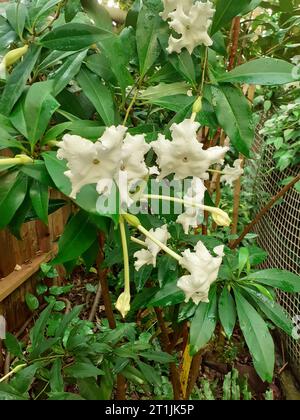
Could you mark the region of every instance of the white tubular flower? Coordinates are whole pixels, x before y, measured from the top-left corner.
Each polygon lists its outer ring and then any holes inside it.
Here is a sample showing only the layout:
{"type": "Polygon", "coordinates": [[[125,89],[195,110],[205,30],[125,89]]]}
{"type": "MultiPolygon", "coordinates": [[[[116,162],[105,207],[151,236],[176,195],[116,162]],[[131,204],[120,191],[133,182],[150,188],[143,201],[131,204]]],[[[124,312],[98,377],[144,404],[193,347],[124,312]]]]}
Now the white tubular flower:
{"type": "Polygon", "coordinates": [[[138,182],[145,179],[149,174],[149,170],[145,162],[145,156],[152,147],[146,143],[144,135],[139,135],[133,136],[128,133],[123,143],[121,154],[122,152],[121,166],[119,174],[119,181],[117,180],[121,197],[121,202],[125,203],[129,206],[134,202],[130,197],[130,191],[134,186],[138,182]]]}
{"type": "Polygon", "coordinates": [[[169,17],[170,13],[177,9],[177,8],[180,4],[181,6],[183,9],[183,10],[187,11],[192,7],[193,1],[194,0],[162,0],[164,5],[164,11],[159,15],[163,18],[162,19],[166,21],[169,17]]]}
{"type": "Polygon", "coordinates": [[[192,274],[183,276],[178,281],[177,286],[184,292],[186,297],[185,302],[188,302],[191,298],[197,306],[200,302],[209,302],[208,295],[211,286],[217,279],[223,256],[224,246],[219,246],[214,248],[214,252],[218,257],[213,257],[200,240],[196,246],[194,252],[187,250],[182,254],[183,256],[180,265],[192,274]]]}
{"type": "Polygon", "coordinates": [[[211,2],[203,3],[198,0],[188,11],[184,9],[180,3],[174,12],[169,13],[168,17],[171,19],[169,26],[179,34],[182,36],[179,38],[174,38],[172,35],[169,40],[169,46],[167,50],[170,53],[175,52],[180,53],[183,48],[185,48],[189,51],[190,55],[196,47],[200,45],[210,46],[214,43],[208,34],[208,30],[211,24],[211,19],[213,16],[215,11],[211,2]]]}
{"type": "Polygon", "coordinates": [[[240,178],[244,173],[244,169],[242,168],[243,160],[241,159],[237,159],[234,163],[232,168],[228,165],[226,165],[223,171],[222,170],[223,174],[221,178],[221,182],[223,182],[227,184],[228,185],[232,186],[234,182],[240,178]]]}
{"type": "MultiPolygon", "coordinates": [[[[190,227],[196,228],[200,222],[201,215],[203,215],[203,210],[198,208],[189,206],[185,206],[186,209],[185,212],[179,215],[176,222],[182,225],[184,230],[185,234],[188,234],[190,227]]],[[[202,180],[198,178],[193,178],[191,186],[184,197],[184,200],[190,202],[194,202],[198,204],[203,204],[206,188],[202,180]]]]}
{"type": "Polygon", "coordinates": [[[160,135],[157,141],[150,143],[157,156],[157,161],[161,171],[160,179],[161,179],[171,174],[175,174],[175,179],[181,180],[191,176],[205,180],[209,179],[208,169],[212,165],[221,161],[224,157],[229,148],[220,146],[212,147],[207,150],[203,150],[203,144],[199,143],[197,137],[197,132],[200,126],[198,122],[192,122],[189,118],[178,124],[173,124],[171,128],[172,136],[172,141],[167,140],[164,135],[160,135]]]}
{"type": "Polygon", "coordinates": [[[81,137],[73,135],[65,135],[62,142],[59,143],[59,150],[57,154],[58,159],[66,159],[68,163],[67,165],[70,170],[64,173],[70,180],[72,184],[72,190],[70,197],[74,199],[83,186],[97,183],[97,190],[99,194],[105,193],[110,189],[112,182],[120,168],[121,158],[121,149],[122,141],[126,131],[126,127],[120,126],[117,127],[113,126],[106,129],[101,139],[95,143],[81,137]]]}
{"type": "MultiPolygon", "coordinates": [[[[148,248],[136,252],[133,256],[137,259],[134,264],[137,271],[139,271],[142,266],[147,265],[152,265],[156,268],[156,262],[157,256],[162,249],[149,238],[146,238],[145,243],[148,248]]],[[[171,236],[167,229],[167,225],[165,225],[160,228],[150,230],[149,233],[165,245],[167,245],[167,241],[171,236]]]]}

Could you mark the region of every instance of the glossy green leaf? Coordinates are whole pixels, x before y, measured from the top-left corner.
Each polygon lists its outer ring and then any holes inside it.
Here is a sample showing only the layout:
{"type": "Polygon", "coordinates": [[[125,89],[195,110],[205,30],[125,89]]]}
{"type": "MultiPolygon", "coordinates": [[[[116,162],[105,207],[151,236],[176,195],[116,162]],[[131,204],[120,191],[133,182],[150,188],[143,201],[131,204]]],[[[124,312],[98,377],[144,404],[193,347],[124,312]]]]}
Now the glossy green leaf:
{"type": "Polygon", "coordinates": [[[251,0],[217,0],[216,11],[214,16],[211,31],[212,35],[217,32],[231,21],[235,17],[245,10],[247,6],[249,6],[251,0]]]}
{"type": "Polygon", "coordinates": [[[53,79],[53,92],[54,96],[58,95],[69,83],[72,79],[73,80],[80,70],[83,61],[87,54],[86,49],[76,54],[69,56],[62,65],[56,73],[53,79]]]}
{"type": "Polygon", "coordinates": [[[26,303],[29,310],[33,312],[39,308],[39,303],[38,299],[34,295],[30,293],[26,293],[25,298],[26,303]]]}
{"type": "Polygon", "coordinates": [[[242,331],[246,342],[253,359],[254,366],[258,374],[263,381],[272,382],[273,378],[275,359],[275,352],[274,343],[267,326],[265,322],[249,302],[241,295],[237,289],[234,289],[235,298],[237,307],[237,311],[240,325],[242,331]]]}
{"type": "Polygon", "coordinates": [[[275,269],[268,269],[256,272],[249,275],[244,279],[246,279],[254,282],[259,283],[276,288],[278,288],[286,292],[295,293],[300,293],[300,276],[288,271],[274,268],[275,269]]]}
{"type": "Polygon", "coordinates": [[[186,81],[188,81],[191,85],[196,86],[196,75],[195,66],[192,58],[188,51],[185,49],[184,51],[179,54],[173,54],[169,56],[169,60],[172,65],[181,75],[186,81]]]}
{"type": "Polygon", "coordinates": [[[158,13],[161,9],[161,5],[156,2],[151,6],[151,2],[146,2],[142,8],[138,16],[136,33],[137,47],[141,77],[144,77],[147,72],[152,66],[155,62],[159,55],[161,51],[161,49],[158,38],[158,33],[159,27],[161,23],[161,19],[158,13]]]}
{"type": "Polygon", "coordinates": [[[237,316],[236,311],[235,302],[232,296],[227,287],[224,287],[220,296],[219,301],[218,309],[219,313],[219,317],[224,330],[226,335],[229,339],[231,338],[236,324],[236,320],[237,316]]]}
{"type": "Polygon", "coordinates": [[[78,23],[69,23],[56,27],[41,39],[40,38],[40,43],[43,47],[48,48],[53,50],[68,51],[76,51],[87,48],[103,39],[103,37],[110,35],[108,31],[95,26],[76,22],[78,23]]]}
{"type": "Polygon", "coordinates": [[[217,321],[217,302],[216,287],[213,286],[210,290],[209,297],[210,302],[208,303],[201,302],[199,305],[191,322],[190,337],[190,352],[192,356],[198,353],[198,351],[205,347],[212,337],[216,327],[217,321]]]}
{"type": "Polygon", "coordinates": [[[230,86],[223,85],[218,87],[211,87],[213,103],[219,123],[229,137],[236,150],[249,158],[252,143],[254,139],[254,130],[253,119],[251,109],[248,101],[243,94],[240,89],[230,86]]]}
{"type": "Polygon", "coordinates": [[[85,211],[80,211],[70,220],[65,229],[64,232],[59,241],[58,244],[59,249],[57,257],[54,259],[53,264],[58,264],[74,260],[83,254],[95,241],[97,233],[93,224],[91,223],[89,215],[85,211]]]}
{"type": "Polygon", "coordinates": [[[16,171],[5,174],[0,177],[0,229],[2,229],[9,224],[16,212],[23,202],[25,198],[27,190],[27,177],[21,173],[16,171]]]}
{"type": "Polygon", "coordinates": [[[115,122],[115,109],[114,105],[113,96],[110,90],[105,86],[104,86],[99,77],[94,74],[87,69],[82,69],[78,75],[77,80],[82,89],[84,93],[92,103],[95,107],[100,116],[104,122],[106,126],[112,126],[115,122]]]}
{"type": "Polygon", "coordinates": [[[161,288],[150,301],[148,304],[148,307],[154,306],[155,307],[160,306],[164,307],[165,306],[169,306],[184,302],[185,297],[184,293],[177,287],[177,282],[170,282],[172,283],[168,283],[161,288]]]}
{"type": "Polygon", "coordinates": [[[278,303],[273,300],[268,299],[264,294],[258,292],[251,288],[247,287],[242,287],[252,298],[261,310],[266,316],[270,320],[279,328],[283,330],[287,334],[290,336],[292,335],[293,323],[287,312],[278,303]]]}
{"type": "Polygon", "coordinates": [[[22,61],[16,66],[11,74],[8,79],[0,99],[0,113],[8,116],[16,103],[21,96],[25,88],[26,84],[35,65],[40,53],[40,47],[33,44],[25,55],[22,61]]]}
{"type": "Polygon", "coordinates": [[[42,220],[47,226],[48,222],[48,217],[49,197],[48,186],[39,182],[40,181],[34,180],[30,188],[30,196],[33,207],[36,213],[40,220],[42,220]]]}
{"type": "Polygon", "coordinates": [[[18,3],[14,2],[16,3],[10,3],[6,9],[5,11],[7,19],[16,32],[19,36],[20,39],[22,36],[25,25],[27,14],[27,8],[24,4],[19,2],[18,3]]]}
{"type": "Polygon", "coordinates": [[[79,362],[75,362],[73,365],[64,369],[64,372],[67,376],[75,378],[86,378],[95,377],[100,375],[104,375],[104,372],[95,366],[91,363],[79,362]]]}
{"type": "Polygon", "coordinates": [[[45,132],[53,114],[59,108],[59,104],[51,94],[53,85],[51,81],[47,81],[45,82],[39,82],[32,85],[28,91],[25,101],[24,108],[24,115],[27,127],[28,139],[33,147],[39,139],[41,139],[44,133],[45,132]]]}
{"type": "Polygon", "coordinates": [[[16,376],[11,380],[10,384],[14,389],[22,394],[25,394],[30,388],[35,378],[35,375],[39,365],[36,363],[26,367],[16,374],[16,376]]]}
{"type": "Polygon", "coordinates": [[[16,400],[25,400],[29,399],[27,398],[23,395],[15,390],[12,386],[9,385],[4,383],[0,383],[0,400],[7,400],[5,401],[12,400],[18,401],[16,400]]]}
{"type": "Polygon", "coordinates": [[[217,78],[218,82],[223,83],[242,83],[262,85],[280,85],[295,82],[296,66],[295,66],[288,62],[283,60],[272,58],[261,58],[259,59],[250,61],[240,66],[229,72],[224,74],[217,78]]]}

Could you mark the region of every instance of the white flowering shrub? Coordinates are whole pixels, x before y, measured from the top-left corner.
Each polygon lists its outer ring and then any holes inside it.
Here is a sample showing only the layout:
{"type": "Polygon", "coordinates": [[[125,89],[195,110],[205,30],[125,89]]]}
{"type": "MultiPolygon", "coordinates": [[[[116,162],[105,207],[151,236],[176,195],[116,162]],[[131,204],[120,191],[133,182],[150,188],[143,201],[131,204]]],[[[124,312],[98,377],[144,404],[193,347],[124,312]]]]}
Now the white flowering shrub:
{"type": "MultiPolygon", "coordinates": [[[[192,359],[213,339],[217,324],[229,340],[238,322],[253,359],[253,364],[262,380],[272,382],[274,366],[274,343],[268,328],[272,323],[291,335],[294,324],[275,300],[272,288],[277,287],[287,292],[300,292],[299,278],[293,274],[274,269],[257,271],[254,267],[263,261],[264,253],[252,253],[252,243],[246,238],[239,249],[233,249],[231,229],[233,208],[226,212],[222,200],[222,188],[225,184],[233,189],[243,174],[244,159],[250,157],[254,131],[251,104],[241,91],[244,84],[285,84],[293,81],[293,64],[265,57],[245,62],[229,72],[226,48],[228,29],[233,18],[249,13],[249,1],[242,2],[175,0],[147,0],[135,2],[125,21],[113,22],[106,9],[93,2],[90,8],[86,2],[25,0],[1,4],[0,29],[1,70],[0,101],[0,148],[11,150],[11,156],[0,158],[0,229],[8,227],[17,236],[30,214],[47,224],[49,214],[58,208],[59,202],[49,198],[49,189],[58,190],[72,206],[72,215],[58,243],[58,253],[51,265],[64,264],[67,270],[79,263],[98,271],[103,287],[103,298],[110,327],[118,324],[122,333],[112,344],[104,333],[104,342],[113,346],[124,337],[128,342],[109,359],[109,350],[96,339],[86,337],[78,360],[68,371],[71,378],[79,379],[79,387],[90,386],[99,390],[109,379],[111,396],[116,372],[140,383],[155,381],[155,367],[140,360],[144,357],[156,362],[171,363],[174,398],[187,397],[186,376],[179,390],[174,375],[182,379],[181,365],[185,366],[184,375],[189,375],[192,359]],[[156,335],[166,335],[162,340],[163,352],[151,353],[149,341],[135,340],[132,325],[142,333],[141,317],[144,310],[156,335]],[[189,332],[184,349],[177,348],[184,330],[189,332]],[[135,349],[133,359],[128,356],[129,348],[135,349]],[[156,315],[159,323],[156,331],[156,315]]],[[[13,353],[26,365],[51,353],[50,366],[60,378],[69,359],[70,342],[59,328],[61,345],[55,347],[56,341],[40,341],[32,334],[29,356],[13,353]]],[[[50,378],[51,398],[69,399],[62,380],[57,387],[50,378]]],[[[0,388],[0,393],[11,394],[12,388],[0,388]]],[[[15,343],[10,336],[6,346],[11,349],[15,343]]],[[[33,373],[46,366],[41,363],[33,373]]]]}

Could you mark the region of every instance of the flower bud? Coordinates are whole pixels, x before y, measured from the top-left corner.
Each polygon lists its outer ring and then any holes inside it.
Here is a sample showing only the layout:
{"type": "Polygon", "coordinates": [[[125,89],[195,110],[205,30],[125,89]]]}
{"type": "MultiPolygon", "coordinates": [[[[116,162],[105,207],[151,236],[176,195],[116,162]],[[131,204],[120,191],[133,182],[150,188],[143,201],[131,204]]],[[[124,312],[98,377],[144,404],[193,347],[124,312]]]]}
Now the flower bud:
{"type": "Polygon", "coordinates": [[[129,293],[125,291],[119,297],[117,301],[115,307],[121,314],[124,319],[130,310],[130,300],[131,298],[130,293],[129,293]]]}
{"type": "Polygon", "coordinates": [[[19,48],[13,50],[8,52],[4,57],[3,62],[4,62],[6,67],[8,67],[12,65],[25,55],[28,49],[28,45],[24,45],[23,47],[19,48]]]}
{"type": "Polygon", "coordinates": [[[133,215],[129,214],[126,214],[122,215],[127,222],[127,223],[136,228],[141,225],[141,223],[137,217],[133,215]]]}
{"type": "Polygon", "coordinates": [[[231,225],[231,220],[227,213],[220,209],[216,208],[212,211],[212,215],[213,219],[218,226],[222,226],[227,227],[231,225]]]}
{"type": "Polygon", "coordinates": [[[200,111],[201,113],[202,107],[202,97],[200,97],[202,96],[198,97],[196,101],[194,103],[192,112],[198,114],[200,111]]]}
{"type": "Polygon", "coordinates": [[[26,155],[22,154],[18,155],[16,155],[15,158],[19,160],[21,164],[27,164],[35,162],[33,160],[33,159],[26,155]]]}

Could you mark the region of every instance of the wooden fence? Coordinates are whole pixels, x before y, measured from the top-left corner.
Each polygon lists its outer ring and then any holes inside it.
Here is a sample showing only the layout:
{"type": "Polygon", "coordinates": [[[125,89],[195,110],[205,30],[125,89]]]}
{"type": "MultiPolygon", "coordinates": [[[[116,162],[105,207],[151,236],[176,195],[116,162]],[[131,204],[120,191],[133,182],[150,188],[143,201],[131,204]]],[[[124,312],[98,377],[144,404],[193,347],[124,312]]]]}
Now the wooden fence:
{"type": "Polygon", "coordinates": [[[61,234],[70,213],[70,209],[68,205],[49,216],[48,227],[39,221],[31,222],[24,224],[21,231],[22,240],[18,240],[7,230],[0,231],[0,315],[4,316],[7,322],[8,331],[15,331],[22,326],[30,314],[25,303],[25,297],[27,292],[34,293],[37,280],[37,274],[40,269],[40,265],[48,261],[54,256],[56,248],[55,243],[61,234]]]}

